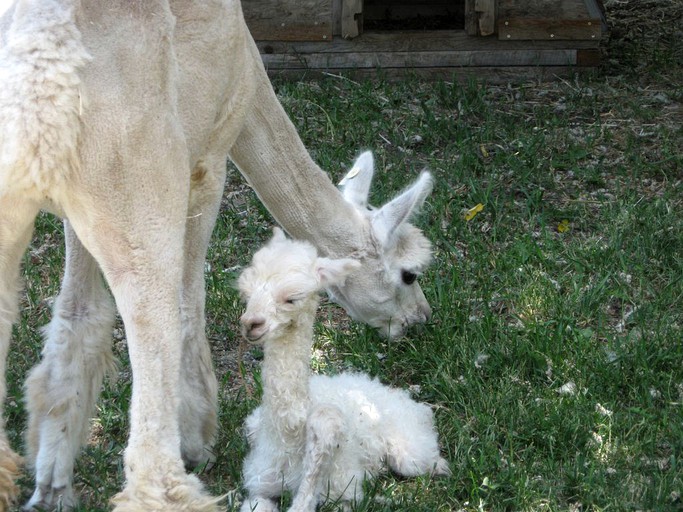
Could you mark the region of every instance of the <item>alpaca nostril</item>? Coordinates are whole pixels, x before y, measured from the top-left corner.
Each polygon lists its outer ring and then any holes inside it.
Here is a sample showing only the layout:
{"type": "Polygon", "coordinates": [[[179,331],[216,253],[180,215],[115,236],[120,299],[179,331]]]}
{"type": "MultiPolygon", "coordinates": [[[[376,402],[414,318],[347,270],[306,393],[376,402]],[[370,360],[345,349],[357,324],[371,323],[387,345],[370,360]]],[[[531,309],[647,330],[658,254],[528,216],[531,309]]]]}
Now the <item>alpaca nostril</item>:
{"type": "Polygon", "coordinates": [[[424,323],[428,322],[430,320],[432,313],[431,306],[430,308],[429,304],[426,303],[419,306],[419,312],[423,322],[424,323]]]}
{"type": "Polygon", "coordinates": [[[244,335],[248,338],[258,337],[258,331],[264,327],[266,322],[265,317],[258,315],[257,316],[243,317],[241,318],[241,322],[243,327],[243,331],[244,335]]]}

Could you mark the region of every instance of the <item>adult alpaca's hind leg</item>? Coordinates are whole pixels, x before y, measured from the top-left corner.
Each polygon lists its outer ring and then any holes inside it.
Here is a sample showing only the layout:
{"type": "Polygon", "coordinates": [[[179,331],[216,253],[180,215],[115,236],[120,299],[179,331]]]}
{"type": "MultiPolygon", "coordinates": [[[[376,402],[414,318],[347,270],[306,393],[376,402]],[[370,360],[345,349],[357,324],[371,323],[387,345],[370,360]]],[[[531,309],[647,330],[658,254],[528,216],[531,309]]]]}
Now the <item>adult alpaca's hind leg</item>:
{"type": "Polygon", "coordinates": [[[20,262],[31,236],[33,224],[38,208],[33,204],[9,193],[0,194],[0,510],[8,510],[16,497],[18,490],[14,480],[18,477],[21,459],[10,447],[5,431],[4,404],[7,394],[6,369],[12,326],[18,314],[18,294],[20,287],[20,262]]]}
{"type": "Polygon", "coordinates": [[[195,167],[191,175],[190,202],[186,225],[181,303],[181,315],[183,342],[183,364],[181,368],[180,407],[181,449],[184,462],[189,467],[212,463],[215,458],[212,451],[217,424],[217,386],[210,349],[205,330],[205,262],[207,249],[221,202],[225,179],[225,158],[201,160],[195,167]]]}
{"type": "Polygon", "coordinates": [[[111,348],[111,336],[114,317],[114,305],[109,293],[106,289],[96,262],[79,241],[69,224],[65,220],[66,260],[65,273],[60,293],[54,305],[52,322],[44,329],[46,340],[41,363],[32,370],[26,384],[26,397],[29,416],[27,439],[27,458],[35,473],[35,491],[24,508],[29,511],[34,508],[49,509],[58,506],[69,508],[76,503],[72,487],[74,461],[89,432],[89,425],[105,374],[114,372],[114,361],[111,348]]]}

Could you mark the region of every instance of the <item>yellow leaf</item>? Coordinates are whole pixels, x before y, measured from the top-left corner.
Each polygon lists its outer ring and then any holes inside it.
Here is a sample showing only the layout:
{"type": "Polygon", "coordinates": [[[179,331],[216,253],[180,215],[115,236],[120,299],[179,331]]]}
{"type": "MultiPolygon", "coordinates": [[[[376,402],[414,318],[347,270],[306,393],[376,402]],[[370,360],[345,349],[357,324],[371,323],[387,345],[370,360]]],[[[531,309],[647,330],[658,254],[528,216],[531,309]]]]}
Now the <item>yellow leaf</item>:
{"type": "Polygon", "coordinates": [[[484,205],[480,203],[479,203],[465,212],[464,218],[467,222],[471,220],[480,212],[484,209],[484,205]]]}
{"type": "Polygon", "coordinates": [[[570,228],[569,220],[565,219],[558,224],[557,229],[558,232],[563,233],[569,230],[570,228]]]}
{"type": "Polygon", "coordinates": [[[357,175],[358,175],[361,169],[360,167],[353,167],[344,177],[338,184],[340,186],[345,185],[349,180],[353,179],[357,175]]]}
{"type": "Polygon", "coordinates": [[[486,148],[482,143],[480,146],[480,150],[482,155],[484,158],[488,158],[489,156],[489,154],[486,148]]]}

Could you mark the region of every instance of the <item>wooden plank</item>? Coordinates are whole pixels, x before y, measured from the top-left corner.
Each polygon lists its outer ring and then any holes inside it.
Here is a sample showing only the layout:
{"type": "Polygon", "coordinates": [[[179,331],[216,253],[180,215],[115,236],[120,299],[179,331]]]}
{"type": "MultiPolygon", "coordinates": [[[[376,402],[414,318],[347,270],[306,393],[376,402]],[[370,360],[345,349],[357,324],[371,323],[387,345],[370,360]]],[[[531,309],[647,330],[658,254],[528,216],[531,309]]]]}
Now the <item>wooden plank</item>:
{"type": "Polygon", "coordinates": [[[363,0],[342,0],[341,34],[344,39],[351,39],[357,37],[362,31],[363,0]]]}
{"type": "Polygon", "coordinates": [[[596,67],[600,65],[600,61],[601,57],[599,49],[582,49],[577,51],[577,63],[576,61],[577,66],[590,67],[596,67]]]}
{"type": "Polygon", "coordinates": [[[286,41],[328,41],[332,39],[332,27],[333,23],[332,10],[332,0],[242,0],[242,5],[246,22],[252,34],[255,39],[274,39],[286,41]]]}
{"type": "Polygon", "coordinates": [[[498,36],[502,40],[600,40],[602,33],[601,18],[588,9],[587,3],[593,0],[528,0],[521,2],[514,0],[499,0],[498,7],[498,36]]]}
{"type": "Polygon", "coordinates": [[[465,33],[469,36],[477,36],[479,32],[478,15],[475,9],[475,4],[476,0],[465,0],[465,33]]]}
{"type": "Polygon", "coordinates": [[[454,52],[411,52],[337,53],[275,54],[263,55],[263,61],[268,69],[297,68],[324,69],[384,68],[407,68],[411,69],[437,67],[545,66],[568,66],[577,64],[577,50],[565,49],[563,50],[529,50],[454,52]]]}
{"type": "Polygon", "coordinates": [[[538,66],[536,67],[479,67],[475,68],[461,67],[443,67],[410,69],[400,68],[391,68],[379,70],[367,68],[353,70],[343,69],[315,70],[305,69],[281,69],[269,70],[269,75],[273,78],[279,78],[287,80],[317,79],[333,76],[357,80],[375,79],[379,76],[390,81],[402,80],[407,76],[413,76],[428,80],[435,80],[439,79],[457,82],[466,82],[473,79],[493,84],[503,84],[513,82],[554,80],[561,78],[573,78],[577,73],[584,74],[592,74],[592,68],[579,68],[571,66],[538,66]]]}
{"type": "Polygon", "coordinates": [[[599,48],[599,41],[501,41],[496,38],[469,37],[463,30],[441,31],[374,32],[365,32],[357,38],[351,41],[335,38],[330,43],[312,42],[256,41],[261,54],[286,53],[302,54],[321,53],[403,52],[418,51],[426,52],[461,51],[492,51],[599,48]]]}
{"type": "Polygon", "coordinates": [[[479,34],[482,36],[492,35],[495,31],[496,9],[496,0],[475,0],[475,10],[478,15],[478,20],[479,34]]]}
{"type": "Polygon", "coordinates": [[[580,70],[599,63],[599,42],[592,41],[501,41],[496,38],[470,37],[462,30],[440,31],[424,32],[366,32],[351,41],[337,38],[330,42],[301,42],[261,41],[257,43],[266,67],[271,75],[283,72],[290,77],[310,73],[366,71],[368,75],[389,73],[393,75],[417,73],[428,77],[433,71],[435,76],[446,72],[477,74],[471,70],[482,70],[483,76],[494,69],[519,69],[519,79],[525,76],[528,69],[580,70]]]}

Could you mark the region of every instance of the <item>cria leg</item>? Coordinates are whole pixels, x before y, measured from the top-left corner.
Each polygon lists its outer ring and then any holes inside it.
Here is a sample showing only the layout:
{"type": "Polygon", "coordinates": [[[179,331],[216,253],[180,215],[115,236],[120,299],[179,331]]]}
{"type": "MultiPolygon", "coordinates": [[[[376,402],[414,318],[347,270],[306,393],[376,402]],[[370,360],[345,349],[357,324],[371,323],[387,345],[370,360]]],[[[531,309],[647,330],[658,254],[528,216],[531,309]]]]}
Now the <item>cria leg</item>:
{"type": "Polygon", "coordinates": [[[76,504],[72,486],[74,460],[88,435],[89,423],[106,373],[113,373],[114,363],[111,347],[111,337],[114,314],[114,305],[105,287],[97,264],[77,238],[69,224],[65,221],[66,259],[65,273],[60,294],[55,303],[52,320],[45,330],[46,340],[41,363],[32,370],[26,384],[27,406],[29,417],[27,439],[28,461],[35,469],[36,489],[24,509],[29,510],[34,508],[49,509],[59,507],[66,510],[76,504]]]}
{"type": "Polygon", "coordinates": [[[6,365],[12,325],[18,314],[18,292],[20,288],[20,261],[31,237],[33,221],[37,212],[37,206],[8,193],[0,193],[0,510],[7,510],[14,501],[18,490],[15,481],[19,473],[20,458],[10,447],[5,431],[4,404],[7,396],[6,377],[6,365]]]}
{"type": "Polygon", "coordinates": [[[279,508],[273,498],[278,497],[282,494],[284,485],[282,473],[275,467],[277,463],[273,453],[268,446],[259,445],[256,449],[251,450],[244,462],[244,487],[248,490],[249,496],[242,504],[239,512],[277,512],[279,508]]]}
{"type": "Polygon", "coordinates": [[[288,512],[314,512],[321,496],[326,496],[328,479],[338,475],[330,475],[330,466],[340,445],[343,441],[345,424],[343,414],[338,408],[331,406],[319,406],[308,415],[306,426],[306,440],[303,467],[303,478],[288,512]]]}
{"type": "Polygon", "coordinates": [[[427,405],[406,399],[403,408],[406,412],[402,422],[395,422],[385,433],[388,443],[387,463],[392,470],[403,476],[410,477],[427,474],[442,476],[447,476],[451,474],[448,462],[440,454],[437,432],[434,427],[433,414],[431,410],[427,405]]]}
{"type": "Polygon", "coordinates": [[[183,364],[181,368],[181,397],[180,410],[181,446],[183,458],[187,466],[191,467],[212,462],[214,458],[212,451],[217,423],[217,383],[213,368],[209,344],[205,332],[205,265],[206,253],[220,205],[225,179],[225,160],[221,158],[214,162],[200,160],[193,170],[190,185],[190,203],[186,226],[185,257],[181,303],[181,314],[183,341],[183,364]]]}

